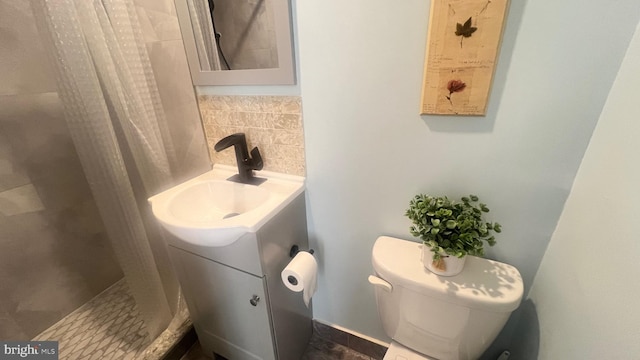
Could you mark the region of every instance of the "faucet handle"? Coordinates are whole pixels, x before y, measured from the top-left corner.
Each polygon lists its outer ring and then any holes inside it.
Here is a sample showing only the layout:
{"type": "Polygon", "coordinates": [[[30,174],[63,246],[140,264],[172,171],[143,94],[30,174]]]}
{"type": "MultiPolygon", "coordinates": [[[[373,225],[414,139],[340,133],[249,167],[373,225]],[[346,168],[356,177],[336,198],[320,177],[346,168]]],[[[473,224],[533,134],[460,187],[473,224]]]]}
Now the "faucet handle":
{"type": "Polygon", "coordinates": [[[260,153],[259,148],[255,147],[250,151],[252,167],[255,170],[261,170],[263,167],[263,160],[260,153]]]}

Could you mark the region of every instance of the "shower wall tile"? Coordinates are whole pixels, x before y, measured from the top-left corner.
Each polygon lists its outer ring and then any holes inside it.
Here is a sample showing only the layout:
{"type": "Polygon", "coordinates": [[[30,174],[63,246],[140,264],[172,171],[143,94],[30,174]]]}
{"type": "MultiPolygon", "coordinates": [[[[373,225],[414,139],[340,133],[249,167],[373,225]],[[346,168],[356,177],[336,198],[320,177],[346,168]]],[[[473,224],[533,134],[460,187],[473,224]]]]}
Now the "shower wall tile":
{"type": "Polygon", "coordinates": [[[30,181],[23,168],[13,162],[13,151],[9,145],[8,140],[0,131],[0,192],[1,192],[30,183],[30,181]]]}
{"type": "Polygon", "coordinates": [[[147,47],[166,116],[167,122],[173,141],[176,152],[179,168],[177,181],[182,181],[197,176],[209,170],[211,166],[194,91],[183,46],[182,40],[148,42],[147,47]]]}
{"type": "Polygon", "coordinates": [[[212,165],[209,155],[208,146],[201,123],[197,123],[197,131],[195,130],[190,142],[187,147],[183,162],[184,170],[181,175],[181,179],[190,179],[211,169],[212,165]]]}
{"type": "Polygon", "coordinates": [[[0,176],[4,176],[13,174],[13,167],[11,163],[7,160],[2,158],[0,158],[0,176]]]}
{"type": "Polygon", "coordinates": [[[304,138],[303,133],[300,97],[288,96],[226,96],[200,95],[198,99],[212,162],[235,166],[236,162],[233,149],[220,152],[214,150],[215,143],[225,136],[238,132],[245,133],[250,147],[256,146],[260,149],[264,162],[264,169],[288,174],[305,176],[304,138]]]}
{"type": "Polygon", "coordinates": [[[150,0],[135,0],[137,14],[143,30],[143,34],[146,42],[173,40],[181,40],[181,34],[173,2],[168,0],[164,1],[150,0]]]}
{"type": "Polygon", "coordinates": [[[13,338],[18,339],[29,339],[28,335],[22,331],[20,327],[8,313],[0,308],[0,322],[3,324],[0,328],[0,339],[9,339],[13,338]]]}
{"type": "Polygon", "coordinates": [[[170,16],[177,17],[174,2],[176,0],[133,0],[134,5],[149,11],[161,13],[170,16]]]}
{"type": "Polygon", "coordinates": [[[0,214],[7,216],[11,216],[44,210],[44,207],[40,198],[35,188],[32,184],[28,184],[1,192],[0,193],[0,214]]]}
{"type": "Polygon", "coordinates": [[[27,94],[56,91],[56,83],[38,34],[33,15],[28,1],[0,0],[0,55],[0,95],[27,94]]]}
{"type": "Polygon", "coordinates": [[[174,0],[134,0],[150,59],[165,113],[168,126],[176,153],[178,167],[176,177],[176,182],[180,182],[196,176],[208,171],[211,167],[206,141],[203,130],[195,94],[191,79],[174,3],[174,0]]]}
{"type": "Polygon", "coordinates": [[[47,328],[121,278],[122,274],[107,239],[106,234],[67,128],[61,104],[55,92],[34,95],[0,96],[0,158],[9,163],[13,172],[17,171],[25,184],[14,176],[12,188],[7,175],[0,175],[0,185],[4,185],[0,194],[0,270],[0,315],[10,320],[0,322],[0,333],[3,339],[27,340],[47,328]],[[28,195],[28,200],[9,212],[4,201],[16,198],[15,193],[28,195]]]}
{"type": "Polygon", "coordinates": [[[32,95],[10,96],[0,97],[0,132],[4,134],[6,143],[11,149],[11,161],[14,166],[22,169],[36,189],[46,208],[52,210],[59,210],[67,208],[90,193],[85,180],[83,187],[78,187],[79,177],[85,177],[67,128],[61,103],[56,93],[47,93],[32,95]],[[48,188],[55,191],[46,191],[48,188]]]}

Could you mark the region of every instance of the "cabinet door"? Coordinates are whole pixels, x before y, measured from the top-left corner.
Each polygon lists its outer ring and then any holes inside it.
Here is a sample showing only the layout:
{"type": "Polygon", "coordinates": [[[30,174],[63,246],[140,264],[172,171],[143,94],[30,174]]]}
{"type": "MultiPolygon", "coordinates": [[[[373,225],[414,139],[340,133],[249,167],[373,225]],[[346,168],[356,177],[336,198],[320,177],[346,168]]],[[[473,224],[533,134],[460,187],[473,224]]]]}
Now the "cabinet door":
{"type": "Polygon", "coordinates": [[[235,269],[170,246],[172,256],[192,319],[203,349],[209,354],[213,351],[229,359],[238,360],[274,360],[275,356],[267,305],[265,290],[264,279],[235,269]]]}

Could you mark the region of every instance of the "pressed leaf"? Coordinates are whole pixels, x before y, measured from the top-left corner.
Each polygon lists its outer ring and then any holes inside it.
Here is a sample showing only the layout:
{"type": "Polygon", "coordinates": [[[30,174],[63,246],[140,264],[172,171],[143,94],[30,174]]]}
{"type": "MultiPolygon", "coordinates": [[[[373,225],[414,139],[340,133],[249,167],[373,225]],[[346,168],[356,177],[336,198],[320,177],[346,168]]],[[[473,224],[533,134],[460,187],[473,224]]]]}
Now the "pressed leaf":
{"type": "Polygon", "coordinates": [[[473,33],[477,30],[477,28],[472,26],[472,17],[471,17],[462,25],[459,23],[456,24],[456,33],[455,31],[456,36],[471,37],[473,33]]]}
{"type": "Polygon", "coordinates": [[[466,28],[470,27],[471,26],[471,22],[472,18],[471,17],[464,23],[463,27],[466,28]]]}

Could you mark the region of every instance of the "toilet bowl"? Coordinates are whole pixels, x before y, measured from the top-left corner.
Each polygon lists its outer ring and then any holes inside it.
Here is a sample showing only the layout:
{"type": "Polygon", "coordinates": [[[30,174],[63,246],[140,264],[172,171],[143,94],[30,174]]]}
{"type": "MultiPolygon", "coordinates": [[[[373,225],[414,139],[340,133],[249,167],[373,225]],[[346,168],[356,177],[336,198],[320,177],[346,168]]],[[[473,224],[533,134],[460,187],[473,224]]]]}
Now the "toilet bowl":
{"type": "Polygon", "coordinates": [[[375,275],[370,276],[369,281],[374,285],[379,316],[385,331],[393,340],[384,360],[436,359],[441,360],[477,360],[493,341],[515,309],[519,306],[523,292],[522,278],[517,269],[510,265],[486,259],[469,256],[462,272],[456,276],[441,277],[424,268],[421,259],[421,243],[383,236],[377,239],[373,247],[372,262],[375,275]]]}

